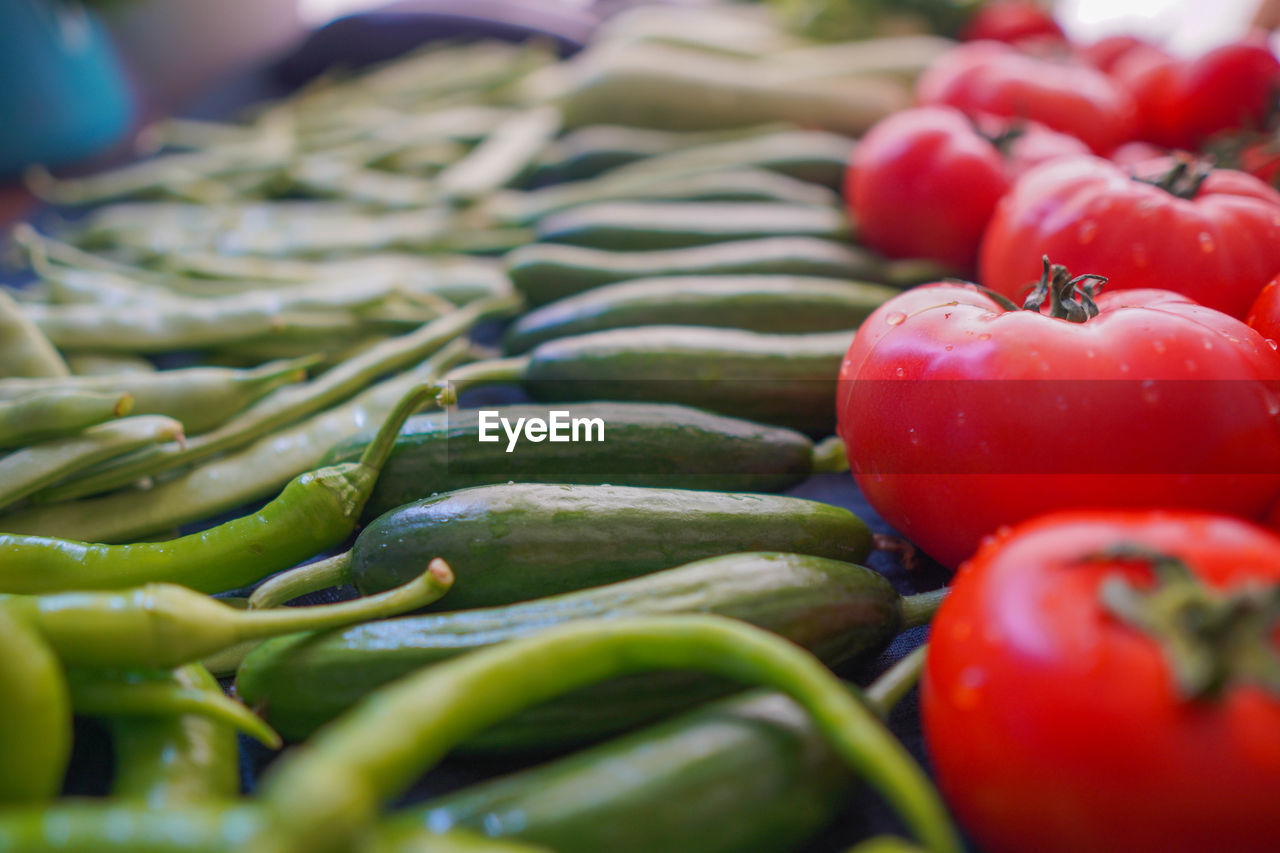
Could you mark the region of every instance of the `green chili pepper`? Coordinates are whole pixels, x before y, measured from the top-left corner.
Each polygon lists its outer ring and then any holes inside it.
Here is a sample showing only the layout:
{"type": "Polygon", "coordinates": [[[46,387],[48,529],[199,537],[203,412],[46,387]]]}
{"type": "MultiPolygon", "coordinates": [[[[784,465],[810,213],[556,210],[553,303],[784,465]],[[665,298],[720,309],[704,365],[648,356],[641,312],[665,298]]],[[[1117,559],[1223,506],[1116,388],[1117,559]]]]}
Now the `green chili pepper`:
{"type": "Polygon", "coordinates": [[[247,585],[336,545],[350,536],[404,420],[440,390],[436,385],[418,385],[400,400],[385,420],[376,438],[359,462],[326,467],[296,476],[275,499],[257,512],[198,533],[165,542],[107,545],[20,534],[0,534],[0,552],[6,557],[0,565],[0,592],[34,593],[73,589],[119,589],[155,581],[170,581],[204,592],[221,592],[247,585]]]}
{"type": "MultiPolygon", "coordinates": [[[[48,536],[73,535],[99,541],[130,541],[198,521],[274,494],[299,474],[317,465],[334,444],[386,419],[401,397],[418,383],[436,381],[442,373],[469,357],[469,344],[458,339],[410,371],[384,380],[343,404],[261,439],[238,451],[226,454],[144,491],[126,491],[80,501],[30,507],[0,518],[0,527],[12,532],[48,536]]],[[[279,550],[302,534],[293,522],[286,523],[287,535],[280,529],[269,531],[250,518],[235,524],[247,526],[269,550],[279,550]]],[[[329,545],[311,548],[275,570],[321,552],[344,539],[353,522],[343,519],[336,525],[315,530],[329,545]]],[[[39,547],[68,548],[73,552],[57,559],[65,567],[77,559],[74,554],[81,546],[63,542],[39,547]]],[[[0,562],[0,590],[33,591],[29,581],[20,589],[5,587],[8,565],[0,562]]],[[[289,491],[316,491],[315,478],[309,475],[289,491]]],[[[248,584],[250,574],[242,564],[234,571],[248,584]]],[[[231,546],[231,541],[210,531],[220,546],[231,546]]],[[[274,501],[269,506],[273,511],[289,508],[274,501]]],[[[84,584],[84,566],[73,569],[84,584]]],[[[209,569],[216,577],[218,570],[211,564],[209,569]]],[[[174,547],[173,541],[156,547],[174,547]]],[[[253,562],[264,562],[255,553],[253,562]]]]}
{"type": "Polygon", "coordinates": [[[56,349],[19,305],[7,293],[0,291],[0,370],[4,375],[26,377],[49,377],[68,376],[69,369],[56,349]]]}
{"type": "MultiPolygon", "coordinates": [[[[165,809],[187,805],[199,805],[234,798],[239,791],[238,749],[235,728],[196,713],[145,718],[117,717],[107,721],[113,744],[114,772],[111,794],[115,798],[135,801],[156,809],[165,809]]],[[[222,695],[217,680],[200,664],[188,664],[173,671],[170,676],[174,683],[185,688],[222,695]]]]}
{"type": "Polygon", "coordinates": [[[109,376],[84,376],[39,380],[14,378],[0,380],[0,401],[9,401],[38,392],[56,390],[121,393],[129,394],[133,399],[133,413],[167,415],[180,421],[188,435],[198,434],[218,425],[256,399],[276,388],[305,378],[305,370],[315,360],[305,358],[267,364],[248,370],[202,367],[167,370],[151,373],[118,374],[109,376]]]}
{"type": "Polygon", "coordinates": [[[0,403],[0,448],[19,447],[41,441],[59,438],[79,432],[86,428],[128,414],[133,407],[133,398],[127,393],[103,393],[55,388],[0,403]]]}
{"type": "Polygon", "coordinates": [[[40,801],[54,797],[60,789],[72,742],[70,697],[60,663],[52,650],[34,629],[0,606],[0,709],[0,756],[4,757],[0,771],[0,809],[12,803],[40,801]]]}
{"type": "Polygon", "coordinates": [[[381,803],[401,792],[416,776],[436,763],[453,744],[514,712],[567,691],[607,678],[653,669],[699,668],[744,682],[766,684],[788,693],[810,712],[837,752],[884,796],[930,851],[956,853],[963,848],[940,800],[920,768],[859,700],[813,657],[769,633],[730,620],[708,616],[681,617],[581,622],[470,654],[403,679],[377,693],[274,766],[261,790],[268,821],[248,849],[253,853],[340,850],[372,822],[381,803]]]}
{"type": "Polygon", "coordinates": [[[279,748],[283,740],[274,730],[245,706],[219,692],[187,687],[166,677],[168,673],[133,672],[115,673],[92,670],[71,670],[66,674],[73,711],[80,715],[105,717],[162,718],[195,713],[213,722],[241,731],[273,749],[279,748]]]}
{"type": "Polygon", "coordinates": [[[218,428],[195,438],[170,442],[112,462],[104,468],[37,496],[37,500],[55,502],[108,491],[180,465],[195,463],[212,455],[236,448],[300,418],[334,404],[361,389],[380,376],[413,364],[439,350],[483,318],[509,312],[520,304],[516,297],[477,302],[424,326],[415,332],[385,341],[336,366],[310,382],[276,390],[218,428]]]}
{"type": "Polygon", "coordinates": [[[227,807],[192,804],[173,809],[157,810],[136,803],[96,800],[65,800],[50,806],[25,806],[0,810],[0,851],[7,853],[233,853],[252,837],[261,822],[259,810],[250,806],[227,807]]]}
{"type": "Polygon", "coordinates": [[[143,447],[171,441],[182,443],[182,424],[171,418],[153,415],[123,418],[88,428],[75,435],[32,445],[0,458],[0,507],[4,507],[65,477],[86,469],[99,462],[124,455],[143,447]]]}

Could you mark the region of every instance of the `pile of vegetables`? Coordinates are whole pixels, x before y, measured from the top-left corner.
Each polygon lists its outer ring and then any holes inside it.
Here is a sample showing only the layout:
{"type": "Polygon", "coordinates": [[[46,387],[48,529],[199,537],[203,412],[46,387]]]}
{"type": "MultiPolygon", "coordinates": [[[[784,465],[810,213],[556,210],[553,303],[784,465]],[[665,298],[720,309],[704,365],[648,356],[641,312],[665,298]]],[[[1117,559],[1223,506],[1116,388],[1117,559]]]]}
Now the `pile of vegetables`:
{"type": "Polygon", "coordinates": [[[30,176],[31,188],[52,204],[85,208],[52,228],[15,227],[11,239],[34,281],[0,297],[0,689],[0,851],[777,851],[801,848],[836,817],[860,781],[897,814],[901,835],[864,838],[856,850],[965,850],[962,829],[982,851],[1277,849],[1280,824],[1268,795],[1280,786],[1280,351],[1280,198],[1268,152],[1280,63],[1251,39],[1186,59],[1130,37],[1077,46],[1033,6],[1002,1],[978,9],[932,4],[948,35],[890,35],[880,9],[858,16],[879,38],[810,43],[757,7],[641,8],[615,17],[584,52],[563,62],[538,45],[435,45],[380,67],[326,78],[231,123],[168,120],[146,134],[158,155],[87,177],[30,176]],[[406,806],[401,798],[419,777],[451,753],[557,758],[406,806]],[[104,719],[115,752],[109,797],[61,797],[78,715],[104,719]],[[915,550],[956,573],[950,587],[905,596],[865,564],[873,551],[915,550]],[[903,539],[878,536],[850,510],[784,492],[847,468],[865,500],[903,539]],[[602,441],[485,436],[490,415],[545,432],[556,408],[601,425],[602,441]],[[932,624],[930,639],[862,690],[832,671],[874,657],[906,630],[932,624]],[[916,682],[932,780],[882,721],[916,682]],[[236,731],[289,751],[241,796],[236,731]],[[493,387],[522,402],[480,406],[493,387]],[[325,589],[331,603],[288,606],[325,589]]]}

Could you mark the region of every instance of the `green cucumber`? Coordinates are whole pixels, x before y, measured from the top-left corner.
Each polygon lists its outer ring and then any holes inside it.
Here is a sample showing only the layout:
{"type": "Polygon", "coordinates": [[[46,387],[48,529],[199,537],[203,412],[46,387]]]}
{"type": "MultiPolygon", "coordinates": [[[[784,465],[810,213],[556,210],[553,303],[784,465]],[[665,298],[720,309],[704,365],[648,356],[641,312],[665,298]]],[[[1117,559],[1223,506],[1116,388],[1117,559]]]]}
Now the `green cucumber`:
{"type": "Polygon", "coordinates": [[[764,170],[744,169],[697,174],[653,175],[606,174],[594,179],[554,185],[531,191],[497,193],[480,208],[495,222],[509,226],[527,226],[552,213],[583,205],[613,201],[661,200],[670,201],[774,202],[825,207],[838,206],[840,197],[828,188],[764,170]]]}
{"type": "Polygon", "coordinates": [[[776,203],[674,202],[607,202],[581,206],[542,218],[535,228],[536,237],[541,241],[604,249],[625,251],[681,248],[728,241],[777,236],[802,236],[841,240],[850,237],[849,220],[839,208],[776,203]]]}
{"type": "Polygon", "coordinates": [[[844,243],[812,237],[773,237],[719,243],[706,246],[651,251],[619,252],[552,244],[533,244],[516,249],[506,256],[506,267],[514,285],[534,307],[599,286],[634,278],[682,275],[777,274],[879,280],[885,275],[882,261],[864,249],[844,243]]]}
{"type": "MultiPolygon", "coordinates": [[[[459,410],[415,416],[405,424],[362,515],[366,522],[389,510],[434,493],[479,485],[511,482],[562,482],[765,492],[785,491],[813,473],[813,444],[808,438],[794,431],[717,415],[685,406],[643,403],[586,403],[563,410],[562,419],[599,419],[602,431],[582,430],[579,441],[523,441],[513,448],[505,431],[491,425],[497,417],[506,418],[515,430],[520,419],[538,418],[550,423],[553,405],[517,405],[488,410],[486,436],[499,435],[500,441],[480,441],[480,409],[459,410]]],[[[368,432],[338,444],[322,464],[336,464],[358,459],[373,435],[368,432]]]]}
{"type": "Polygon", "coordinates": [[[419,575],[431,557],[441,557],[453,566],[459,582],[434,609],[458,610],[501,605],[629,579],[697,559],[741,551],[776,550],[857,561],[868,555],[871,536],[865,524],[848,510],[809,500],[776,495],[596,485],[511,483],[456,490],[402,506],[377,518],[357,537],[351,553],[351,579],[363,594],[385,591],[419,575]]]}
{"type": "MultiPolygon", "coordinates": [[[[237,694],[251,706],[264,708],[269,723],[288,738],[302,738],[382,685],[421,668],[467,652],[573,620],[687,613],[714,613],[748,621],[799,642],[832,665],[880,647],[934,605],[919,606],[920,599],[901,599],[882,575],[856,564],[814,556],[777,553],[734,553],[695,562],[623,582],[503,607],[397,618],[329,632],[301,634],[267,642],[248,655],[237,674],[237,694]]],[[[551,748],[577,743],[627,728],[728,691],[727,683],[691,673],[662,672],[606,682],[530,710],[472,742],[472,748],[551,748]]],[[[461,593],[479,579],[478,561],[454,563],[459,579],[454,591],[461,593]]],[[[713,537],[724,521],[706,514],[685,520],[691,536],[700,530],[713,537]]],[[[542,524],[544,540],[558,525],[545,517],[520,523],[542,524]]],[[[633,507],[636,513],[651,512],[657,497],[633,507]]],[[[624,533],[614,546],[620,552],[630,544],[624,533]]],[[[573,542],[552,546],[562,555],[573,548],[573,542]]],[[[407,535],[426,542],[420,526],[407,535]]],[[[675,541],[681,533],[670,529],[668,536],[675,541]]]]}
{"type": "Polygon", "coordinates": [[[767,333],[800,333],[854,329],[878,306],[901,291],[886,286],[837,279],[797,276],[744,275],[740,276],[673,276],[631,280],[604,286],[562,299],[525,314],[509,327],[503,340],[505,352],[518,354],[548,340],[616,328],[647,325],[685,325],[727,327],[767,333]]]}
{"type": "Polygon", "coordinates": [[[439,831],[455,827],[471,828],[497,838],[516,838],[543,843],[560,853],[642,853],[683,850],[701,853],[769,853],[795,849],[830,822],[848,801],[853,781],[802,708],[783,695],[754,692],[707,706],[542,765],[455,791],[398,812],[390,821],[431,827],[439,831]]]}
{"type": "Polygon", "coordinates": [[[827,436],[834,431],[837,382],[841,362],[855,334],[854,330],[792,335],[764,334],[737,329],[691,326],[638,326],[590,333],[547,341],[523,356],[471,364],[455,369],[446,378],[457,393],[476,385],[519,383],[532,398],[546,402],[601,400],[662,402],[690,405],[731,416],[795,429],[812,436],[827,436]]]}

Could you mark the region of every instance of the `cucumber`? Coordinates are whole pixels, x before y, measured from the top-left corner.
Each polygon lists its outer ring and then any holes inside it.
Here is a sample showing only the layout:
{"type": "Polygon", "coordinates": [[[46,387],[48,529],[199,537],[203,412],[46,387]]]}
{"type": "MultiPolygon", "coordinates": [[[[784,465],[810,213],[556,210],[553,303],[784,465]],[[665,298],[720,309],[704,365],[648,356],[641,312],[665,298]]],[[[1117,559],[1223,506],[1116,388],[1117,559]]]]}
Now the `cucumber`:
{"type": "Polygon", "coordinates": [[[775,203],[680,202],[609,202],[582,206],[545,217],[538,222],[535,233],[541,241],[605,249],[627,251],[680,248],[728,241],[777,236],[805,236],[838,240],[850,237],[849,221],[839,208],[775,203]]]}
{"type": "Polygon", "coordinates": [[[850,511],[814,501],[775,495],[595,485],[513,483],[460,489],[405,505],[380,516],[357,536],[351,554],[351,580],[363,594],[385,591],[419,575],[431,557],[441,557],[453,566],[459,582],[434,609],[460,610],[500,605],[621,581],[702,558],[743,551],[776,550],[857,561],[868,555],[871,536],[865,524],[850,511]]]}
{"type": "Polygon", "coordinates": [[[645,853],[684,850],[700,853],[770,853],[794,849],[828,824],[848,801],[853,780],[801,707],[783,695],[753,691],[688,713],[537,767],[480,783],[407,808],[390,819],[393,824],[410,823],[442,831],[454,827],[471,828],[496,838],[514,838],[543,843],[560,853],[645,853]]]}
{"type": "MultiPolygon", "coordinates": [[[[237,676],[237,694],[251,706],[265,708],[268,721],[287,738],[301,738],[381,686],[418,669],[464,653],[573,620],[686,613],[712,613],[742,619],[797,641],[832,665],[883,645],[904,628],[903,601],[881,575],[862,566],[821,557],[778,553],[737,553],[702,560],[633,580],[503,607],[392,619],[329,632],[294,635],[265,643],[246,657],[237,676]]],[[[543,749],[578,743],[627,728],[728,691],[730,684],[695,673],[663,672],[630,677],[596,685],[532,709],[472,742],[472,748],[543,749]]],[[[459,593],[478,579],[477,563],[456,562],[459,593]]],[[[716,522],[705,517],[686,520],[692,531],[716,522]]]]}
{"type": "Polygon", "coordinates": [[[516,249],[506,256],[506,266],[512,282],[532,306],[538,306],[599,286],[634,278],[682,275],[775,274],[881,280],[885,271],[880,259],[860,247],[813,237],[773,237],[719,243],[714,245],[651,251],[619,252],[552,244],[533,244],[516,249]]]}
{"type": "MultiPolygon", "coordinates": [[[[791,488],[813,473],[813,446],[808,438],[794,431],[716,415],[685,406],[642,403],[587,403],[565,410],[565,418],[599,419],[603,426],[603,441],[595,431],[583,430],[580,441],[520,443],[512,453],[503,429],[490,427],[487,434],[500,436],[498,442],[479,442],[480,410],[472,409],[422,415],[409,420],[401,432],[361,517],[368,521],[389,510],[437,492],[479,485],[511,482],[559,482],[773,492],[791,488]]],[[[357,461],[372,437],[370,432],[339,443],[322,464],[357,461]]],[[[521,405],[488,410],[516,425],[519,418],[539,418],[549,422],[553,406],[521,405]]]]}
{"type": "Polygon", "coordinates": [[[856,332],[851,331],[787,335],[764,334],[736,329],[690,326],[638,326],[579,335],[543,342],[526,355],[462,366],[447,377],[459,391],[477,385],[519,382],[531,397],[546,402],[598,400],[665,402],[696,406],[714,412],[790,428],[817,437],[834,432],[837,380],[841,362],[856,332]]]}
{"type": "Polygon", "coordinates": [[[840,186],[854,150],[855,141],[847,136],[816,130],[787,130],[744,139],[728,140],[680,150],[634,162],[614,171],[613,178],[686,174],[733,168],[759,168],[835,189],[840,186]]]}
{"type": "Polygon", "coordinates": [[[594,179],[549,186],[527,192],[509,192],[496,194],[480,208],[495,222],[509,226],[527,226],[552,213],[586,204],[636,200],[774,202],[829,207],[839,205],[839,196],[825,187],[759,169],[738,169],[695,174],[680,173],[669,175],[620,175],[606,174],[594,179]]]}
{"type": "Polygon", "coordinates": [[[795,276],[744,275],[740,276],[674,276],[632,280],[603,286],[546,305],[522,316],[508,328],[503,341],[505,352],[518,354],[548,340],[616,328],[647,325],[686,325],[728,327],[767,333],[796,333],[854,329],[878,306],[901,291],[885,286],[837,279],[795,276]]]}

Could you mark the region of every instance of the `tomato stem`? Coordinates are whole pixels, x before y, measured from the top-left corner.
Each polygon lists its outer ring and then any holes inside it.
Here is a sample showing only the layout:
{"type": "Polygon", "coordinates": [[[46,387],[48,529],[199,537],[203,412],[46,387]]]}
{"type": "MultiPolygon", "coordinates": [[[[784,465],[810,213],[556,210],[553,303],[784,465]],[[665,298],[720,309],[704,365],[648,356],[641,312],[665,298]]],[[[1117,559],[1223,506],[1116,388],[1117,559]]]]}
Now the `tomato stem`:
{"type": "Polygon", "coordinates": [[[1213,168],[1212,162],[1206,158],[1198,158],[1183,154],[1174,154],[1174,166],[1165,172],[1149,177],[1134,177],[1137,181],[1150,184],[1182,199],[1194,199],[1213,168]]]}
{"type": "Polygon", "coordinates": [[[1048,316],[1082,324],[1100,313],[1095,300],[1096,293],[1109,280],[1105,277],[1093,274],[1085,274],[1073,277],[1065,266],[1051,263],[1045,254],[1042,258],[1043,272],[1040,281],[1032,285],[1032,289],[1022,306],[1023,310],[1040,312],[1047,299],[1049,303],[1048,316]]]}
{"type": "Polygon", "coordinates": [[[1218,699],[1232,683],[1252,683],[1280,696],[1280,656],[1272,639],[1280,618],[1280,584],[1253,584],[1225,592],[1206,586],[1181,559],[1137,544],[1120,543],[1091,556],[1090,560],[1136,562],[1150,567],[1155,584],[1141,588],[1125,577],[1107,577],[1098,591],[1104,608],[1122,622],[1152,637],[1160,645],[1182,694],[1192,700],[1218,699]]]}

